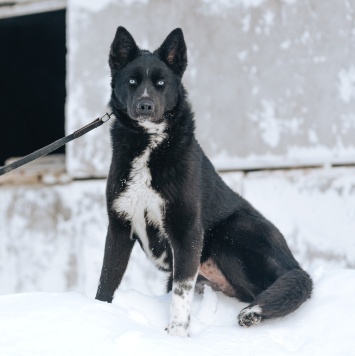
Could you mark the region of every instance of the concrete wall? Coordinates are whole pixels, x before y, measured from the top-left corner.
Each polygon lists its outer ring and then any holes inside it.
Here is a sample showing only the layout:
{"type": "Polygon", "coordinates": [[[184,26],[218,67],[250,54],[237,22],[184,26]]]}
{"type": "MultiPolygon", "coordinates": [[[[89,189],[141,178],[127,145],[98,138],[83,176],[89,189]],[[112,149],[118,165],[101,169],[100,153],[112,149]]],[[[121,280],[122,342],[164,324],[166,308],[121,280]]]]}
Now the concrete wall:
{"type": "MultiPolygon", "coordinates": [[[[188,47],[189,64],[184,80],[196,113],[198,138],[206,152],[219,169],[230,169],[310,165],[337,162],[355,162],[355,51],[355,0],[332,1],[314,0],[303,1],[291,0],[233,0],[225,1],[203,0],[140,0],[118,1],[68,0],[68,70],[67,133],[72,132],[104,112],[109,98],[109,70],[107,62],[109,47],[118,25],[123,25],[131,32],[141,47],[153,50],[159,46],[169,32],[176,27],[182,27],[188,47]]],[[[108,126],[80,139],[68,147],[67,166],[72,176],[106,176],[110,157],[108,126]]]]}
{"type": "MultiPolygon", "coordinates": [[[[76,290],[90,297],[95,295],[102,261],[107,223],[104,198],[105,180],[72,182],[68,184],[51,186],[40,185],[16,186],[0,186],[1,203],[0,210],[0,294],[29,291],[60,291],[76,290]]],[[[224,173],[223,178],[234,190],[242,192],[245,197],[268,218],[276,224],[285,235],[294,254],[306,269],[314,273],[319,269],[340,268],[355,268],[355,169],[325,169],[263,172],[258,172],[245,175],[238,173],[224,173]]],[[[164,294],[166,275],[155,268],[137,245],[122,284],[121,289],[133,289],[149,294],[164,294]]]]}

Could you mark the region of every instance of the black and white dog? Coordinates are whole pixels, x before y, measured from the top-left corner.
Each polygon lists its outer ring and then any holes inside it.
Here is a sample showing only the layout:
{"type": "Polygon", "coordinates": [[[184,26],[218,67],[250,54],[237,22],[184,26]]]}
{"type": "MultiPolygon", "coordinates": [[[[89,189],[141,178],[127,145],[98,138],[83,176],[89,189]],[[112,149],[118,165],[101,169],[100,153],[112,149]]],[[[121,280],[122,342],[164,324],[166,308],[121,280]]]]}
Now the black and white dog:
{"type": "Polygon", "coordinates": [[[251,304],[240,312],[238,319],[240,326],[250,326],[265,319],[285,316],[295,310],[311,296],[312,281],[307,273],[302,270],[289,249],[284,238],[277,228],[223,182],[195,139],[193,114],[181,80],[187,65],[187,53],[182,31],[178,29],[173,30],[159,48],[152,53],[138,48],[133,38],[125,28],[119,26],[112,44],[109,57],[112,79],[112,93],[110,105],[116,118],[111,129],[113,153],[107,185],[107,206],[109,221],[102,272],[96,298],[103,301],[111,302],[125,272],[134,243],[138,241],[144,251],[159,269],[171,273],[166,287],[172,294],[170,321],[167,330],[171,334],[183,336],[189,335],[190,309],[196,283],[207,283],[215,289],[251,304]]]}

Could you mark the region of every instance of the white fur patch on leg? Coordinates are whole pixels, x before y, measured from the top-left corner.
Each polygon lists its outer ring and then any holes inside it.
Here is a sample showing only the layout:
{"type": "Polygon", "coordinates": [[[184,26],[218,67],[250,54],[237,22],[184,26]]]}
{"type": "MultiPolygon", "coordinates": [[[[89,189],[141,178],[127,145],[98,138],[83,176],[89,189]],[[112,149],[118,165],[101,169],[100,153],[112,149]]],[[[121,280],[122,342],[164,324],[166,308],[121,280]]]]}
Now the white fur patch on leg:
{"type": "Polygon", "coordinates": [[[238,322],[240,326],[249,327],[253,325],[257,324],[263,319],[262,314],[262,308],[258,305],[254,305],[256,306],[248,307],[244,308],[240,313],[238,317],[238,322]]]}
{"type": "Polygon", "coordinates": [[[190,314],[191,305],[193,300],[195,283],[196,283],[197,273],[195,277],[184,281],[173,282],[172,293],[172,301],[170,315],[170,322],[167,330],[170,334],[179,336],[184,337],[189,336],[190,314]]]}

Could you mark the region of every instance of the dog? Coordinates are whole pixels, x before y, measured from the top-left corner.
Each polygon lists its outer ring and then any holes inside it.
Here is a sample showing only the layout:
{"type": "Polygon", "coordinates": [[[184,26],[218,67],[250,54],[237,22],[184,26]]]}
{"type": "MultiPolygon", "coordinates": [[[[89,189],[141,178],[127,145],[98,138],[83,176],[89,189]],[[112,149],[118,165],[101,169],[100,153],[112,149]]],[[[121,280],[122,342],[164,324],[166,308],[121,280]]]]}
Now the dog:
{"type": "Polygon", "coordinates": [[[189,336],[190,310],[195,288],[205,283],[216,289],[250,304],[239,313],[238,324],[247,327],[266,319],[282,317],[294,311],[311,296],[312,281],[293,256],[283,236],[278,229],[242,197],[230,189],[221,179],[195,138],[193,112],[181,79],[187,66],[187,51],[182,30],[178,28],[170,33],[159,48],[153,52],[139,49],[130,33],[124,27],[118,27],[110,49],[109,62],[112,77],[110,106],[115,117],[111,127],[112,159],[107,182],[107,209],[109,221],[102,269],[96,299],[111,302],[125,272],[133,246],[137,240],[146,254],[160,270],[168,272],[167,290],[172,292],[170,319],[167,330],[170,335],[189,336]]]}

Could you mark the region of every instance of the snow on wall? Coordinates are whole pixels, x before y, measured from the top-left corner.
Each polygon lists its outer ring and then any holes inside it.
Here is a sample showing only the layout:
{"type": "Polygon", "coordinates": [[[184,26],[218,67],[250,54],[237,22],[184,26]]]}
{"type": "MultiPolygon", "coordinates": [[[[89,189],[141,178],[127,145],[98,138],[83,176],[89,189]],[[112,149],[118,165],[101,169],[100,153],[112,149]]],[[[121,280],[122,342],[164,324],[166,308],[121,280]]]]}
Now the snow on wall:
{"type": "MultiPolygon", "coordinates": [[[[75,290],[92,298],[96,291],[102,261],[107,223],[105,200],[105,180],[93,180],[91,181],[77,181],[65,185],[45,186],[0,186],[0,294],[8,293],[36,291],[59,292],[75,290]]],[[[224,173],[223,178],[233,189],[240,192],[258,209],[268,218],[276,224],[285,235],[297,259],[309,270],[338,267],[355,268],[355,168],[329,170],[311,170],[262,172],[250,173],[246,175],[239,173],[224,173]]],[[[137,244],[120,288],[124,290],[135,289],[147,294],[162,294],[165,290],[166,275],[156,270],[137,244]]]]}
{"type": "MultiPolygon", "coordinates": [[[[355,7],[351,1],[329,2],[322,1],[234,0],[213,1],[209,0],[176,1],[156,0],[108,0],[102,1],[68,0],[67,111],[66,131],[70,133],[104,113],[110,95],[108,59],[109,47],[118,25],[123,25],[131,32],[141,47],[154,50],[174,27],[182,27],[188,47],[189,66],[184,78],[196,115],[198,139],[218,169],[225,169],[311,165],[332,162],[343,163],[355,161],[355,146],[353,138],[355,134],[355,63],[353,55],[355,48],[355,7]]],[[[106,175],[110,159],[108,124],[68,145],[67,167],[71,175],[81,177],[106,175]]]]}

